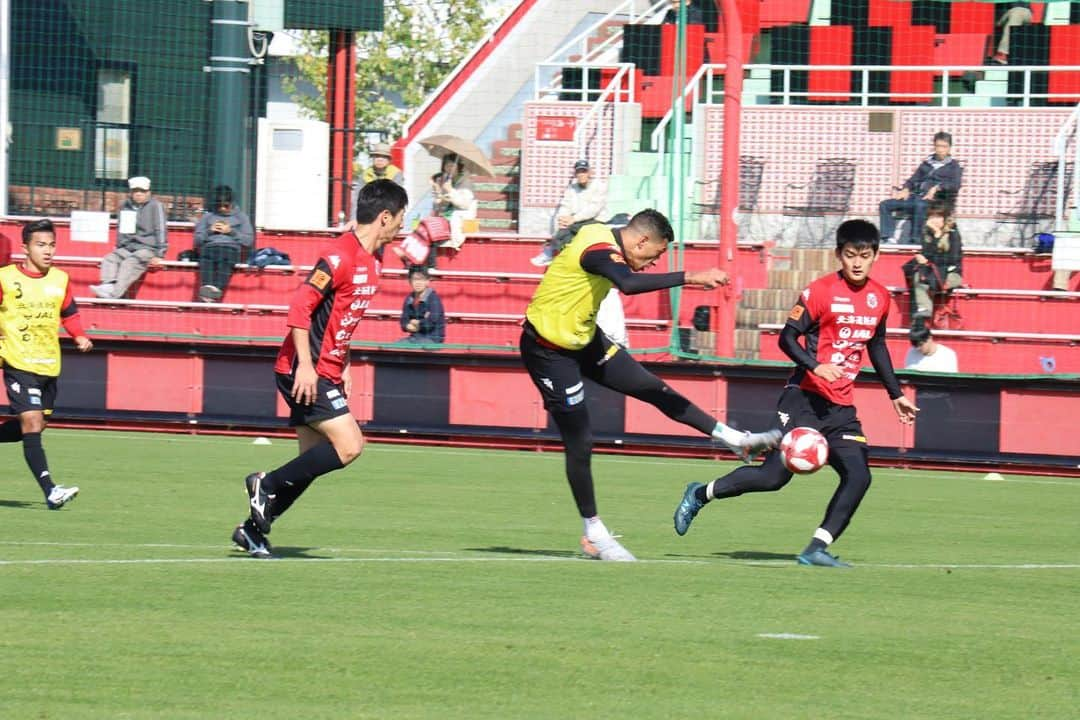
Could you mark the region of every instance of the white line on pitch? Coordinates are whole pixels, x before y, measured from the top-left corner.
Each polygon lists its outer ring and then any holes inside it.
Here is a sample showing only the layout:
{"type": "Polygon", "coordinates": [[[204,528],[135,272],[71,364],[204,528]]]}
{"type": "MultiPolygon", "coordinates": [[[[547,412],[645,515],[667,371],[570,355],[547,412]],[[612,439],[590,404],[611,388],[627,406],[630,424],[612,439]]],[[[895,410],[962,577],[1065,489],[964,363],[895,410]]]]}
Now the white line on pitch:
{"type": "MultiPolygon", "coordinates": [[[[506,556],[486,557],[377,557],[371,558],[337,557],[330,558],[316,557],[280,557],[260,562],[251,561],[243,562],[244,558],[238,553],[226,557],[204,558],[144,558],[122,559],[50,559],[0,560],[0,566],[33,565],[131,565],[154,564],[209,564],[227,562],[239,562],[246,565],[259,565],[288,563],[477,563],[538,562],[594,562],[588,558],[580,557],[537,556],[527,557],[506,556]]],[[[710,564],[702,560],[639,560],[640,563],[655,564],[710,564]]]]}

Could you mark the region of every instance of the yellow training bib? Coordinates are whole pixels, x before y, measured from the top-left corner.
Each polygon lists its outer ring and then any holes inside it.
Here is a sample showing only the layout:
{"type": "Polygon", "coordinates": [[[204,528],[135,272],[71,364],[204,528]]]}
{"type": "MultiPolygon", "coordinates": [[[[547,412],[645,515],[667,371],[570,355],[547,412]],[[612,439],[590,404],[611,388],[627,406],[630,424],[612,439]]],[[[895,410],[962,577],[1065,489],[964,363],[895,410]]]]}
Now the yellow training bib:
{"type": "Polygon", "coordinates": [[[0,287],[2,294],[0,305],[0,357],[7,364],[20,370],[53,377],[60,375],[61,355],[58,335],[62,305],[67,291],[68,273],[52,267],[45,276],[36,278],[25,275],[15,264],[0,268],[0,287]]]}
{"type": "Polygon", "coordinates": [[[595,245],[602,244],[610,246],[612,254],[622,261],[622,254],[611,229],[600,223],[585,225],[555,258],[545,273],[526,311],[526,317],[541,337],[553,344],[566,349],[575,350],[583,348],[591,341],[596,331],[596,314],[601,303],[614,284],[605,277],[586,272],[581,265],[581,258],[585,250],[595,245]]]}

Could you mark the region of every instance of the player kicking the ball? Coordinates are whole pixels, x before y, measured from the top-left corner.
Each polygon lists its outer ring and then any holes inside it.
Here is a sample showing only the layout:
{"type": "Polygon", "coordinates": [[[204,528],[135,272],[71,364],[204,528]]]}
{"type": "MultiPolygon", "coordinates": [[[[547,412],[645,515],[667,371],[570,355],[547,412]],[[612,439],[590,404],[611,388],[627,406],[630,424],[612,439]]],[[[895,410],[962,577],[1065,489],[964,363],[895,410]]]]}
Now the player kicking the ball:
{"type": "Polygon", "coordinates": [[[245,479],[251,517],[233,531],[233,542],[254,557],[271,557],[271,546],[264,536],[270,533],[271,523],[283,514],[318,477],[348,465],[362,453],[364,437],[346,402],[351,388],[349,369],[350,338],[377,290],[381,268],[377,251],[393,240],[401,226],[407,201],[406,191],[390,180],[377,180],[361,188],[355,210],[356,226],[324,248],[312,270],[291,301],[287,323],[291,331],[284,341],[274,368],[279,391],[291,409],[289,423],[296,429],[300,452],[297,458],[270,472],[254,472],[245,479]]]}
{"type": "MultiPolygon", "coordinates": [[[[836,254],[842,267],[839,272],[817,279],[806,288],[791,311],[779,339],[779,346],[797,365],[778,401],[777,416],[783,433],[801,425],[818,429],[830,443],[828,461],[838,474],[841,481],[830,502],[820,527],[797,559],[800,564],[833,567],[848,567],[826,549],[844,532],[871,483],[866,442],[853,402],[855,382],[865,349],[902,423],[911,424],[918,409],[902,394],[886,347],[886,325],[890,295],[885,287],[868,276],[878,256],[880,237],[876,226],[863,220],[848,220],[837,228],[836,254]]],[[[675,532],[684,536],[701,507],[713,500],[734,497],[747,493],[778,491],[793,478],[784,466],[779,452],[773,451],[757,466],[740,468],[705,485],[696,482],[688,485],[674,515],[675,532]]]]}
{"type": "Polygon", "coordinates": [[[596,315],[600,304],[613,285],[627,295],[686,285],[712,289],[729,282],[726,274],[718,269],[689,272],[637,274],[653,265],[665,252],[674,235],[669,221],[656,210],[645,210],[635,215],[624,229],[614,230],[601,223],[584,226],[549,266],[528,307],[520,343],[521,358],[559,430],[565,449],[565,468],[575,502],[585,525],[580,544],[584,555],[604,561],[632,561],[636,559],[612,535],[598,516],[591,470],[592,436],[583,377],[652,405],[671,418],[727,444],[737,455],[745,459],[779,442],[780,432],[743,433],[720,423],[647,370],[596,327],[596,315]]]}

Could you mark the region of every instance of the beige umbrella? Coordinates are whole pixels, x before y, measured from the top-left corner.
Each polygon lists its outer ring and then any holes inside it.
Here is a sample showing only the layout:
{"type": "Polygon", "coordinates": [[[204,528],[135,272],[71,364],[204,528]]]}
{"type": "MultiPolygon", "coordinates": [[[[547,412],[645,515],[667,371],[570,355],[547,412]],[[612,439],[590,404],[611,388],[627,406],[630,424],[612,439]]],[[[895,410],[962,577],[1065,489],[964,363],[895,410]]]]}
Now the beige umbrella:
{"type": "Polygon", "coordinates": [[[473,174],[485,174],[489,176],[495,176],[496,172],[488,159],[480,149],[473,143],[457,136],[449,135],[435,135],[419,140],[420,144],[431,154],[440,159],[450,154],[455,154],[464,161],[466,171],[473,174]]]}

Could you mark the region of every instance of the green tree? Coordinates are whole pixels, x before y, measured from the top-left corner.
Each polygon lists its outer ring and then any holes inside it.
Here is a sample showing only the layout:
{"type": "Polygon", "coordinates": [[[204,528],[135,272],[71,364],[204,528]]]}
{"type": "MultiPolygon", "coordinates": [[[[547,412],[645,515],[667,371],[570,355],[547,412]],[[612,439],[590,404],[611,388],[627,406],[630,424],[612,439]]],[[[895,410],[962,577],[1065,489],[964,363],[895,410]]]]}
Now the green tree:
{"type": "MultiPolygon", "coordinates": [[[[384,30],[379,32],[362,32],[357,34],[356,93],[356,126],[367,131],[383,130],[392,138],[398,137],[407,118],[460,62],[486,32],[494,19],[485,10],[486,0],[436,0],[432,3],[413,0],[385,0],[384,30]]],[[[301,53],[292,59],[297,71],[295,76],[283,80],[284,89],[308,116],[319,119],[326,118],[325,90],[327,75],[328,32],[323,31],[304,32],[300,40],[301,53]],[[319,90],[313,94],[303,92],[306,83],[319,90]]]]}

